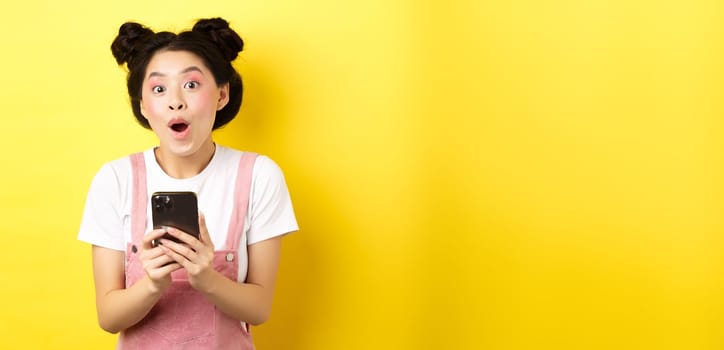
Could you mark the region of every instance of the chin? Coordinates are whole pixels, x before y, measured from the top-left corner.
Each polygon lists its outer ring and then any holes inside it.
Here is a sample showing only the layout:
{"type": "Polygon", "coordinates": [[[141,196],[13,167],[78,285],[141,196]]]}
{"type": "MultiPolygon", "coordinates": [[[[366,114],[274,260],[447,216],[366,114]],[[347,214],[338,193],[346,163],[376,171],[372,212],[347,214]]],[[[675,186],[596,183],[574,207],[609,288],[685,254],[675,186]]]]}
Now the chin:
{"type": "Polygon", "coordinates": [[[186,157],[194,155],[198,151],[200,147],[192,143],[184,144],[180,145],[172,143],[166,145],[166,150],[171,154],[178,157],[186,157]]]}

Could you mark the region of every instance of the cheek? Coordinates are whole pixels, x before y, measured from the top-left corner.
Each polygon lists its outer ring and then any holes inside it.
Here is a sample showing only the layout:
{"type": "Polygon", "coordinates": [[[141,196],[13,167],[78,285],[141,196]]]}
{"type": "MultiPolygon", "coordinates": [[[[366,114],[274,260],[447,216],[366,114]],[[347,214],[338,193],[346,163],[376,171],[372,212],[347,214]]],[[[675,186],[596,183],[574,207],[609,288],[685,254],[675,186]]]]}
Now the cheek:
{"type": "Polygon", "coordinates": [[[152,99],[146,99],[141,101],[141,105],[142,111],[144,115],[147,119],[155,119],[159,115],[165,111],[165,105],[160,101],[152,99]]]}
{"type": "Polygon", "coordinates": [[[215,111],[216,101],[215,97],[211,94],[200,94],[196,96],[195,103],[197,107],[204,110],[208,110],[210,109],[215,111]]]}

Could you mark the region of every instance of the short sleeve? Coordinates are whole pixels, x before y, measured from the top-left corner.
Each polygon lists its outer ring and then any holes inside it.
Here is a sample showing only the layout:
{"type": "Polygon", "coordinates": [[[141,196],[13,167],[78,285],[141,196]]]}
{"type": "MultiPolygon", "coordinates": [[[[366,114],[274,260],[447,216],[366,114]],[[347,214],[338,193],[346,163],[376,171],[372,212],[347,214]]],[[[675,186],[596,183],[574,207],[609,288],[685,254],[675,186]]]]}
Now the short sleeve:
{"type": "Polygon", "coordinates": [[[123,226],[122,202],[119,179],[114,169],[107,163],[98,172],[93,179],[87,195],[78,237],[80,241],[115,250],[125,250],[123,226]]]}
{"type": "Polygon", "coordinates": [[[282,170],[274,161],[267,157],[259,155],[256,159],[253,170],[250,198],[251,200],[248,213],[249,227],[247,234],[247,244],[250,245],[271,238],[299,230],[289,193],[282,170]]]}

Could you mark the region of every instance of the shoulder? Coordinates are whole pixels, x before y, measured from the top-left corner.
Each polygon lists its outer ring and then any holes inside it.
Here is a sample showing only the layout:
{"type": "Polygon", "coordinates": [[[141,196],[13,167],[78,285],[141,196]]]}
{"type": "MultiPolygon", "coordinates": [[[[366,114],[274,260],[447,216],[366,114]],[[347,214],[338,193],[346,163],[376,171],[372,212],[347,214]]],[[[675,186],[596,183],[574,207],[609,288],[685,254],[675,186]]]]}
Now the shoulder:
{"type": "Polygon", "coordinates": [[[224,163],[230,166],[238,166],[240,158],[244,154],[255,154],[256,156],[253,167],[253,178],[278,178],[283,177],[281,169],[276,162],[269,157],[265,155],[247,151],[242,151],[223,146],[218,146],[218,153],[223,162],[224,163]]]}
{"type": "Polygon", "coordinates": [[[269,157],[265,155],[258,155],[255,161],[254,166],[254,175],[257,176],[267,177],[274,176],[282,176],[282,171],[278,164],[269,157]]]}
{"type": "Polygon", "coordinates": [[[130,159],[130,155],[111,160],[101,165],[94,178],[93,182],[105,188],[115,185],[119,188],[122,188],[132,180],[132,168],[130,159]]]}
{"type": "Polygon", "coordinates": [[[251,184],[252,190],[252,197],[258,200],[262,200],[267,197],[268,200],[279,199],[288,197],[288,191],[286,181],[283,172],[276,162],[267,156],[263,155],[258,155],[253,167],[251,184]]]}
{"type": "Polygon", "coordinates": [[[96,173],[94,181],[100,181],[105,182],[115,180],[115,183],[122,178],[125,177],[126,173],[130,173],[131,164],[128,157],[124,157],[110,161],[104,163],[96,173]]]}

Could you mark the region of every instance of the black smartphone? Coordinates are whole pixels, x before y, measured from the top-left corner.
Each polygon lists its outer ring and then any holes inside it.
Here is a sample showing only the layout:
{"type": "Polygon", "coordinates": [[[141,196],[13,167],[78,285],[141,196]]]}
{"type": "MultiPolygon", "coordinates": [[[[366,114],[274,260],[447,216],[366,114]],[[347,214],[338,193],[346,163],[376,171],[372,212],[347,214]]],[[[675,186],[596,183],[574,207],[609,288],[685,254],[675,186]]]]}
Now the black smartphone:
{"type": "MultiPolygon", "coordinates": [[[[200,230],[198,224],[198,207],[196,194],[193,192],[180,191],[178,192],[154,192],[151,197],[153,228],[158,229],[164,227],[173,227],[194,236],[198,239],[200,230]]],[[[170,240],[181,243],[178,239],[167,234],[162,237],[170,240]]],[[[157,241],[153,241],[153,246],[157,245],[157,241]]]]}

